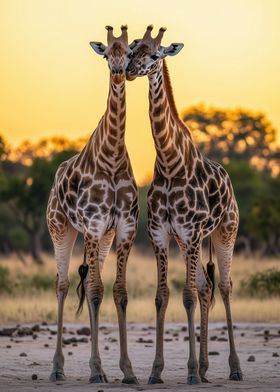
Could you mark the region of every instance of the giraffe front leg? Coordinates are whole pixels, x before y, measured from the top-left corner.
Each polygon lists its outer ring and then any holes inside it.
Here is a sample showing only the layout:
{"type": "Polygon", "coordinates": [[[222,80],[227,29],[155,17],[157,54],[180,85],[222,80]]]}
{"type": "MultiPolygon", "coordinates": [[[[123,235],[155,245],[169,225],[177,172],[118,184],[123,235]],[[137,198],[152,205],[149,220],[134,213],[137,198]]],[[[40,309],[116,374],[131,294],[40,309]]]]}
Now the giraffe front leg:
{"type": "Polygon", "coordinates": [[[197,265],[199,258],[200,243],[197,240],[196,243],[192,243],[189,247],[185,246],[187,250],[185,255],[187,272],[186,275],[186,282],[183,291],[183,303],[186,310],[188,319],[189,339],[189,350],[188,371],[187,384],[197,384],[201,382],[200,378],[198,374],[198,365],[195,348],[195,332],[194,319],[197,300],[196,273],[197,265]]]}
{"type": "Polygon", "coordinates": [[[86,251],[89,269],[85,284],[86,286],[86,294],[88,305],[91,330],[91,357],[89,363],[91,371],[91,375],[89,381],[92,383],[101,383],[108,382],[107,378],[102,368],[98,344],[99,315],[100,306],[103,298],[104,288],[101,278],[99,261],[98,256],[99,246],[98,242],[91,239],[85,238],[86,251]]]}
{"type": "Polygon", "coordinates": [[[138,380],[134,374],[130,360],[128,355],[127,342],[126,313],[126,310],[128,302],[126,283],[126,270],[127,260],[135,237],[136,229],[136,223],[127,223],[120,221],[118,226],[116,235],[117,257],[117,267],[116,278],[113,289],[113,295],[118,317],[120,344],[120,368],[124,374],[123,383],[128,384],[138,384],[138,380]]]}
{"type": "Polygon", "coordinates": [[[148,381],[148,384],[158,384],[163,383],[161,376],[161,374],[164,368],[163,341],[164,335],[164,327],[165,315],[168,303],[169,297],[169,289],[167,283],[168,257],[168,234],[164,231],[160,234],[162,235],[154,236],[151,230],[150,235],[152,239],[154,249],[157,261],[157,268],[158,274],[157,289],[155,301],[156,311],[156,351],[151,374],[148,381]],[[159,242],[155,239],[159,239],[160,237],[161,241],[159,242]]]}

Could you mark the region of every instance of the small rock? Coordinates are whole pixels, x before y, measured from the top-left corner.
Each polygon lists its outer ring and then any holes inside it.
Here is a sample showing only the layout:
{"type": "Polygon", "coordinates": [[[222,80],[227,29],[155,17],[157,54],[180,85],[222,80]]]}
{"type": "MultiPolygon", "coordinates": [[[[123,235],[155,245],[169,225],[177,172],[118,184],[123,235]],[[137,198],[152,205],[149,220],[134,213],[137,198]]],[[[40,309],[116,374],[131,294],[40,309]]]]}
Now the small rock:
{"type": "Polygon", "coordinates": [[[31,328],[33,332],[40,332],[40,325],[38,324],[36,324],[31,327],[31,328]]]}
{"type": "Polygon", "coordinates": [[[80,335],[90,336],[91,332],[89,327],[83,327],[77,330],[77,334],[80,335]]]}
{"type": "Polygon", "coordinates": [[[183,326],[181,329],[182,332],[186,332],[187,330],[187,326],[183,326]]]}
{"type": "Polygon", "coordinates": [[[264,330],[264,335],[266,336],[270,334],[270,331],[268,330],[264,330]]]}
{"type": "Polygon", "coordinates": [[[104,348],[104,350],[108,351],[109,350],[109,346],[106,345],[104,348]]]}
{"type": "Polygon", "coordinates": [[[18,355],[21,357],[27,357],[27,354],[24,352],[23,352],[18,355]]]}
{"type": "Polygon", "coordinates": [[[55,330],[50,330],[50,334],[53,335],[57,335],[57,331],[55,330]]]}
{"type": "Polygon", "coordinates": [[[218,338],[217,341],[222,342],[226,342],[229,340],[226,338],[220,337],[222,338],[218,338]]]}
{"type": "Polygon", "coordinates": [[[16,333],[19,337],[20,335],[20,337],[33,335],[33,330],[31,328],[27,327],[21,327],[20,329],[19,327],[16,333]]]}
{"type": "Polygon", "coordinates": [[[185,336],[184,339],[184,341],[189,341],[189,337],[187,336],[185,336]]]}
{"type": "Polygon", "coordinates": [[[49,347],[49,344],[44,344],[44,347],[47,347],[45,348],[49,347]]]}
{"type": "Polygon", "coordinates": [[[49,324],[45,321],[44,321],[40,324],[43,326],[47,326],[49,324]]]}
{"type": "Polygon", "coordinates": [[[69,356],[73,355],[73,354],[70,350],[68,353],[69,356]]]}
{"type": "Polygon", "coordinates": [[[48,340],[52,340],[52,336],[50,336],[49,335],[48,340]]]}
{"type": "Polygon", "coordinates": [[[151,339],[144,339],[141,337],[135,342],[140,343],[144,343],[149,344],[153,343],[153,340],[151,339]]]}
{"type": "Polygon", "coordinates": [[[4,328],[0,330],[0,336],[6,336],[10,337],[14,335],[14,334],[17,330],[17,328],[15,327],[13,328],[4,328]]]}
{"type": "Polygon", "coordinates": [[[200,335],[197,335],[196,338],[197,342],[200,342],[200,335]]]}
{"type": "Polygon", "coordinates": [[[221,331],[221,335],[225,335],[225,331],[221,331]]]}
{"type": "Polygon", "coordinates": [[[165,343],[166,342],[170,342],[174,340],[171,338],[164,338],[165,343]]]}
{"type": "Polygon", "coordinates": [[[99,390],[96,391],[98,392],[104,392],[104,390],[103,389],[99,389],[99,390]]]}
{"type": "Polygon", "coordinates": [[[279,357],[279,354],[276,352],[275,351],[272,355],[272,357],[279,357]]]}
{"type": "Polygon", "coordinates": [[[245,335],[245,333],[241,333],[241,337],[244,337],[245,335]]]}
{"type": "Polygon", "coordinates": [[[247,360],[249,362],[255,362],[255,356],[251,355],[250,355],[247,360]]]}
{"type": "Polygon", "coordinates": [[[33,340],[35,340],[39,337],[38,336],[37,334],[33,334],[32,337],[33,340]]]}
{"type": "Polygon", "coordinates": [[[174,337],[178,337],[180,335],[176,332],[174,332],[172,336],[174,337]]]}
{"type": "Polygon", "coordinates": [[[77,347],[77,343],[73,343],[72,346],[73,347],[77,347]]]}
{"type": "Polygon", "coordinates": [[[37,374],[32,374],[31,378],[33,379],[31,380],[37,380],[38,378],[37,374]]]}
{"type": "Polygon", "coordinates": [[[6,348],[10,349],[12,346],[11,345],[7,345],[6,348]]]}
{"type": "Polygon", "coordinates": [[[220,355],[220,353],[216,351],[209,351],[208,355],[213,355],[211,356],[220,355]]]}
{"type": "Polygon", "coordinates": [[[213,335],[215,336],[211,336],[210,339],[212,341],[216,341],[217,340],[217,336],[213,335]]]}
{"type": "Polygon", "coordinates": [[[200,330],[200,326],[196,326],[196,329],[199,330],[200,330]]]}

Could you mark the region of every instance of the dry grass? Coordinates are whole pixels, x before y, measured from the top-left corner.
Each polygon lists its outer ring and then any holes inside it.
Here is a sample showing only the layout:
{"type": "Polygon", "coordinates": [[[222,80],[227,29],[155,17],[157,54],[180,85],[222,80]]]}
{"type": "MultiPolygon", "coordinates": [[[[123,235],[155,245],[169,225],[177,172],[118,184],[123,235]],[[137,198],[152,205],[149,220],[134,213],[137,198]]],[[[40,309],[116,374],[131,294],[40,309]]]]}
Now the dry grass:
{"type": "MultiPolygon", "coordinates": [[[[141,255],[134,251],[130,257],[127,272],[127,282],[129,295],[128,316],[128,322],[149,322],[154,321],[155,317],[154,299],[156,287],[157,272],[154,258],[141,255]]],[[[56,301],[55,290],[52,291],[41,291],[31,295],[18,293],[11,295],[1,295],[0,319],[1,323],[15,322],[19,323],[40,321],[44,320],[55,321],[56,317],[56,301]]],[[[232,304],[232,309],[234,321],[256,322],[260,321],[267,322],[280,322],[280,300],[275,298],[262,300],[240,298],[234,293],[232,304]]],[[[169,279],[171,290],[169,304],[166,317],[167,321],[179,321],[186,320],[186,315],[182,302],[182,295],[172,285],[172,279],[182,279],[185,273],[185,266],[180,257],[171,257],[169,265],[169,279]]],[[[241,257],[236,257],[233,262],[232,275],[235,290],[239,287],[240,281],[254,272],[261,271],[272,268],[279,268],[279,260],[273,259],[245,259],[241,257]]],[[[115,307],[112,297],[112,287],[115,276],[115,255],[111,253],[106,262],[102,274],[105,287],[105,296],[101,308],[101,322],[117,322],[115,307]]],[[[54,258],[45,255],[45,264],[42,268],[35,265],[29,260],[26,266],[13,257],[5,260],[0,260],[0,265],[8,267],[12,276],[41,273],[52,274],[55,281],[56,269],[54,258]]],[[[75,321],[84,322],[88,321],[87,307],[78,319],[74,318],[78,301],[73,288],[68,295],[65,308],[65,321],[71,322],[75,321]]],[[[226,320],[223,304],[217,291],[215,307],[211,310],[210,321],[226,320]]],[[[73,256],[70,267],[70,276],[77,278],[77,269],[82,260],[82,256],[73,256]]],[[[199,310],[197,310],[196,318],[199,318],[199,310]]]]}

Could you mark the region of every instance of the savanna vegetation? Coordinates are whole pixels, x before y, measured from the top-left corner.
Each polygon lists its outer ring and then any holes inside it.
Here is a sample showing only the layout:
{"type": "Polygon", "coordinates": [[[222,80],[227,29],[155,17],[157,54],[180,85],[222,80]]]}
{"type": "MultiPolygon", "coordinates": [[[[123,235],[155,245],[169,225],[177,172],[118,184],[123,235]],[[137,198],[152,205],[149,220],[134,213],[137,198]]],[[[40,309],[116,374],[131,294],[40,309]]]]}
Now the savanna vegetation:
{"type": "MultiPolygon", "coordinates": [[[[264,115],[243,110],[224,110],[201,106],[190,108],[183,113],[183,119],[191,129],[195,140],[204,155],[223,164],[231,177],[240,209],[240,226],[236,250],[245,252],[248,256],[254,252],[263,255],[278,255],[280,251],[280,204],[279,200],[280,188],[280,149],[276,145],[276,131],[264,115]]],[[[70,141],[65,138],[53,138],[42,140],[34,145],[26,141],[13,150],[0,135],[0,254],[7,255],[13,252],[24,262],[26,254],[30,254],[36,263],[42,264],[42,252],[52,252],[52,246],[45,223],[45,211],[49,193],[57,167],[63,161],[77,153],[82,147],[86,139],[70,141]]],[[[146,250],[149,243],[146,228],[146,201],[147,185],[139,188],[140,204],[140,218],[136,246],[146,250]]],[[[77,246],[82,246],[81,239],[77,246]]]]}
{"type": "MultiPolygon", "coordinates": [[[[233,302],[234,319],[246,321],[280,321],[279,316],[280,274],[278,257],[280,252],[280,150],[276,143],[276,131],[264,115],[243,110],[225,110],[200,106],[190,108],[183,113],[183,119],[191,129],[195,140],[204,155],[223,164],[231,177],[240,210],[240,226],[236,246],[236,256],[233,266],[233,277],[235,297],[239,300],[233,302]]],[[[34,144],[26,142],[13,150],[0,135],[0,293],[2,304],[0,318],[1,322],[16,321],[35,321],[39,318],[54,321],[56,317],[56,304],[54,292],[55,265],[52,254],[52,246],[45,222],[45,211],[49,193],[57,167],[63,161],[80,151],[87,139],[70,141],[65,138],[54,138],[46,139],[34,144]]],[[[131,321],[150,320],[154,319],[154,296],[156,288],[156,264],[149,253],[151,249],[146,228],[146,201],[147,185],[139,187],[140,218],[135,247],[128,266],[129,317],[131,321]]],[[[167,318],[171,320],[185,320],[185,312],[181,302],[181,293],[185,275],[183,262],[173,248],[169,271],[169,280],[172,293],[167,318]]],[[[109,321],[115,320],[115,310],[111,296],[115,270],[115,256],[111,253],[103,274],[105,289],[104,303],[101,309],[103,319],[109,321]]],[[[77,303],[75,288],[78,282],[77,269],[82,260],[83,243],[81,236],[78,240],[70,270],[71,284],[69,295],[71,299],[66,306],[66,320],[73,320],[77,303]]],[[[224,308],[218,295],[216,305],[211,312],[212,320],[224,319],[224,308]]],[[[83,312],[81,321],[87,318],[87,312],[83,312]]]]}

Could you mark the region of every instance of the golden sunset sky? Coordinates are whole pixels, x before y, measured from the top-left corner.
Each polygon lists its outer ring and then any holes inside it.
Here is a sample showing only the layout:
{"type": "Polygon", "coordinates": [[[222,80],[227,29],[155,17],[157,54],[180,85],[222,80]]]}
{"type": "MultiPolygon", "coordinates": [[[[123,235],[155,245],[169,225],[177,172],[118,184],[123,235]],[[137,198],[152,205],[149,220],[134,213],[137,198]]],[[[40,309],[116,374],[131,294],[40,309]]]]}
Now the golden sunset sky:
{"type": "MultiPolygon", "coordinates": [[[[94,53],[88,42],[93,40],[106,42],[105,25],[112,24],[118,36],[120,24],[128,24],[130,40],[141,37],[148,23],[154,24],[156,34],[159,27],[167,26],[163,44],[168,45],[172,42],[183,42],[186,46],[177,56],[168,59],[175,97],[179,112],[190,106],[201,103],[227,108],[241,107],[266,113],[276,128],[280,130],[280,0],[144,0],[140,1],[124,0],[0,0],[0,132],[11,145],[16,145],[26,139],[35,141],[43,137],[62,135],[72,139],[88,135],[94,130],[105,109],[108,90],[109,71],[105,60],[94,53]]],[[[146,78],[127,83],[127,146],[137,180],[141,182],[153,170],[154,152],[148,116],[148,82],[146,78]]]]}

